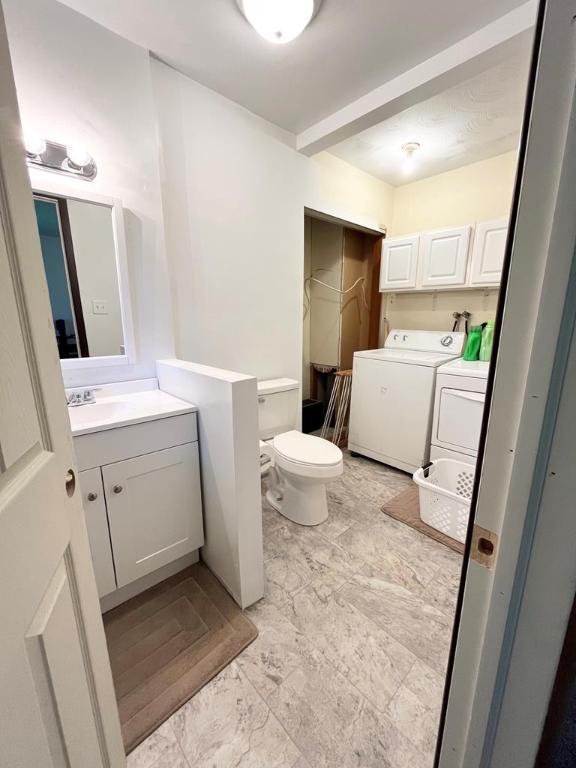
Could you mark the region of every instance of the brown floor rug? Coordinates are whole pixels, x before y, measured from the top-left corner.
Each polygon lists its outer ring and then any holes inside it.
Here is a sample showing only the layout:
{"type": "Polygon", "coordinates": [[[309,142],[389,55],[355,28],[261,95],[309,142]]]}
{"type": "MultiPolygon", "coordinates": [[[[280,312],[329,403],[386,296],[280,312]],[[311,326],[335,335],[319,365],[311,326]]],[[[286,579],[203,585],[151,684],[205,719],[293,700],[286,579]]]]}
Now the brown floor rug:
{"type": "Polygon", "coordinates": [[[199,562],[105,614],[104,622],[125,748],[127,754],[228,664],[257,637],[258,631],[207,568],[199,562]]]}
{"type": "Polygon", "coordinates": [[[418,488],[414,485],[393,498],[382,507],[382,512],[401,522],[415,529],[461,554],[464,554],[464,545],[452,538],[431,527],[422,521],[420,517],[418,488]]]}

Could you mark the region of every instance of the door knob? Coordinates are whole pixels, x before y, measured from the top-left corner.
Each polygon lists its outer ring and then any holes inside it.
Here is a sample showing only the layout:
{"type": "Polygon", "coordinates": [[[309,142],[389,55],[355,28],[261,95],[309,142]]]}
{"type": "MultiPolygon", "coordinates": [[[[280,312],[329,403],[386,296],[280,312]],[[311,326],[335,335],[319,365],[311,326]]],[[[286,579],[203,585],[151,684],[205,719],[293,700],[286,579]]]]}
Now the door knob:
{"type": "Polygon", "coordinates": [[[123,490],[123,486],[119,485],[115,485],[114,487],[113,485],[113,492],[116,494],[120,494],[123,490]]]}
{"type": "Polygon", "coordinates": [[[76,483],[76,479],[74,471],[71,469],[69,469],[66,474],[65,482],[66,492],[69,497],[72,497],[75,491],[76,483]]]}
{"type": "Polygon", "coordinates": [[[98,498],[98,494],[95,492],[89,492],[87,495],[87,497],[88,501],[92,502],[96,500],[98,498]]]}

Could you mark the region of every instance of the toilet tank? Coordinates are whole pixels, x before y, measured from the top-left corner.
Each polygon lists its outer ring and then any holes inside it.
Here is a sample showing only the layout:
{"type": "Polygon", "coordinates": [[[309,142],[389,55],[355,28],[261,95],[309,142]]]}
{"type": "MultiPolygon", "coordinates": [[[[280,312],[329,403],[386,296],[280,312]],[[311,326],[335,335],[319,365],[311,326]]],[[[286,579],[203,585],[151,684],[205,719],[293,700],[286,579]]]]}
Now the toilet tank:
{"type": "Polygon", "coordinates": [[[258,381],[258,406],[260,439],[265,440],[287,431],[297,429],[299,422],[299,412],[301,407],[300,386],[298,381],[286,378],[258,381]]]}

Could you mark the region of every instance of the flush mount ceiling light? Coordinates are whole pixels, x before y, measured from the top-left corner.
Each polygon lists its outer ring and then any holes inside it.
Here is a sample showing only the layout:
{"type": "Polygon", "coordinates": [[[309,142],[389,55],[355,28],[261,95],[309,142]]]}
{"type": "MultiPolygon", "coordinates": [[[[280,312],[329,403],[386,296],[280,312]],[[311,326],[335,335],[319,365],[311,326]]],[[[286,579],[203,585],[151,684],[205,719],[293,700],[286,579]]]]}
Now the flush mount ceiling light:
{"type": "Polygon", "coordinates": [[[323,0],[236,0],[241,12],[258,33],[267,40],[276,44],[282,44],[290,42],[300,35],[317,13],[323,0]]]}
{"type": "Polygon", "coordinates": [[[414,170],[415,164],[415,155],[421,147],[420,142],[408,142],[402,145],[402,149],[405,154],[404,168],[403,166],[404,173],[409,174],[414,170]]]}

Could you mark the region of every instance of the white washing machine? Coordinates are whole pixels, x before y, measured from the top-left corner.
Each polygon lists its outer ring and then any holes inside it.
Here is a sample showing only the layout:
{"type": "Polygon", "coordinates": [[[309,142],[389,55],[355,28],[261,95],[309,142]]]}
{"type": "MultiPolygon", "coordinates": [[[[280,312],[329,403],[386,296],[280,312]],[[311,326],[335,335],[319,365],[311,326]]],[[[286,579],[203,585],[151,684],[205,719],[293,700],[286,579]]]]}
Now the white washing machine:
{"type": "Polygon", "coordinates": [[[439,366],[461,355],[465,340],[465,333],[410,330],[392,330],[387,337],[384,349],[356,352],[354,356],[348,448],[352,451],[412,473],[429,460],[430,441],[436,372],[439,366]]]}
{"type": "Polygon", "coordinates": [[[477,457],[485,400],[489,363],[480,361],[466,361],[461,358],[444,365],[438,369],[436,387],[430,456],[432,460],[440,458],[452,458],[474,465],[477,457]]]}

